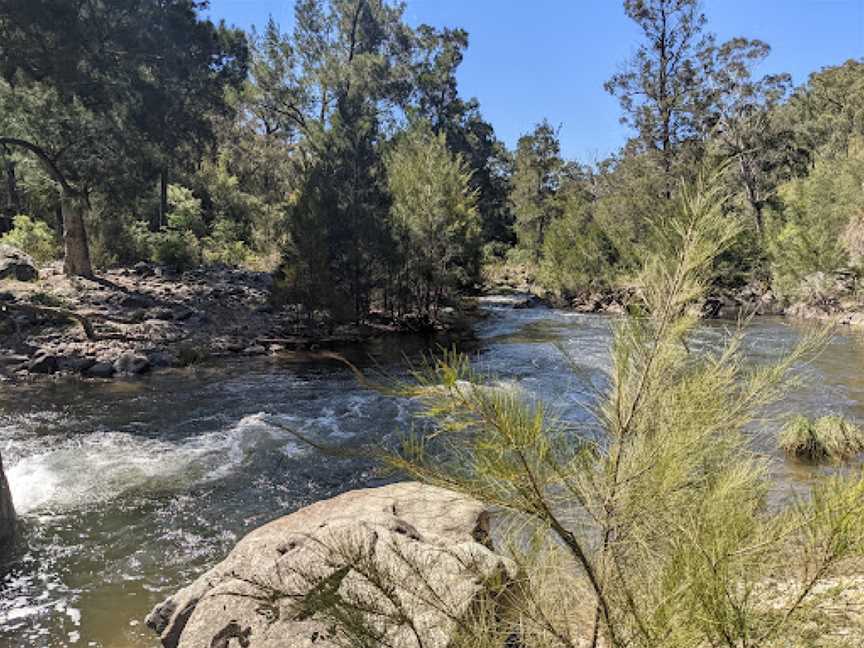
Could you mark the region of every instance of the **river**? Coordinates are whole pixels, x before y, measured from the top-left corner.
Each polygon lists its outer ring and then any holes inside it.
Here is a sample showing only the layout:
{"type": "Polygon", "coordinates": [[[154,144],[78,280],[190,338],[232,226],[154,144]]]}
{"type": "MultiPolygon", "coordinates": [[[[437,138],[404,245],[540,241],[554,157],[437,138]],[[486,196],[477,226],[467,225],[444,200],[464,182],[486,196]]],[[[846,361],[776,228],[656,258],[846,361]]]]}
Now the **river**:
{"type": "MultiPolygon", "coordinates": [[[[0,395],[0,447],[21,521],[21,539],[13,555],[0,568],[0,647],[53,647],[141,648],[158,644],[142,620],[153,605],[222,558],[247,531],[311,502],[349,489],[380,483],[382,478],[364,460],[324,457],[295,440],[274,422],[288,425],[325,444],[354,446],[392,442],[411,421],[410,404],[362,387],[340,363],[290,356],[222,363],[124,381],[82,383],[74,380],[30,386],[3,386],[0,395]]],[[[491,306],[488,317],[476,326],[477,341],[467,346],[481,369],[545,397],[567,419],[585,420],[584,406],[607,381],[611,319],[540,308],[519,310],[491,306]],[[558,344],[567,349],[574,366],[561,355],[558,344]]],[[[859,338],[847,332],[838,334],[819,358],[799,370],[804,383],[789,393],[781,408],[815,415],[834,411],[864,422],[864,348],[859,338]]],[[[802,331],[782,319],[761,318],[749,326],[746,348],[753,362],[770,360],[792,346],[802,331]]],[[[430,344],[429,340],[391,338],[353,351],[352,359],[397,377],[409,358],[430,344]]],[[[784,492],[806,488],[811,469],[784,460],[764,439],[760,449],[774,453],[777,489],[784,492]]],[[[694,348],[715,348],[727,333],[728,324],[713,322],[699,328],[694,348]]]]}

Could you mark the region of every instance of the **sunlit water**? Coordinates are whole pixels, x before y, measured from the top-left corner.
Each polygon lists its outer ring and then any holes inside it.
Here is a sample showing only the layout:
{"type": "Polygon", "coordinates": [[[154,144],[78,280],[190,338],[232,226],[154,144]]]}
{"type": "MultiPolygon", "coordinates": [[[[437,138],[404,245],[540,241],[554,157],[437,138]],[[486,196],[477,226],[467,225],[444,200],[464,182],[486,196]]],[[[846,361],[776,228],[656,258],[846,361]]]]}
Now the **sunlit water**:
{"type": "MultiPolygon", "coordinates": [[[[43,647],[72,646],[111,648],[154,646],[158,643],[142,622],[150,607],[222,558],[247,531],[316,500],[381,480],[363,460],[324,457],[295,440],[280,423],[327,444],[353,447],[390,442],[410,423],[411,405],[360,386],[350,372],[335,362],[288,358],[236,362],[150,376],[139,380],[98,383],[63,382],[27,387],[4,387],[0,397],[0,445],[22,526],[19,545],[3,567],[0,588],[0,646],[43,647]]],[[[583,422],[592,395],[606,386],[611,319],[543,309],[520,310],[492,309],[489,318],[477,325],[478,342],[469,346],[480,368],[544,397],[566,418],[583,422]]],[[[837,411],[864,423],[864,383],[860,369],[864,351],[853,335],[839,335],[816,361],[800,369],[806,384],[789,395],[783,407],[813,415],[837,411]]],[[[763,319],[750,326],[747,353],[756,362],[770,360],[793,345],[801,331],[781,320],[763,319]]],[[[398,376],[403,352],[413,356],[428,342],[393,338],[355,351],[354,356],[398,376]]],[[[776,468],[778,489],[804,488],[811,472],[781,459],[778,454],[776,468]]],[[[728,333],[724,324],[702,326],[692,348],[712,348],[728,333]]],[[[770,433],[756,444],[773,453],[770,433]]]]}

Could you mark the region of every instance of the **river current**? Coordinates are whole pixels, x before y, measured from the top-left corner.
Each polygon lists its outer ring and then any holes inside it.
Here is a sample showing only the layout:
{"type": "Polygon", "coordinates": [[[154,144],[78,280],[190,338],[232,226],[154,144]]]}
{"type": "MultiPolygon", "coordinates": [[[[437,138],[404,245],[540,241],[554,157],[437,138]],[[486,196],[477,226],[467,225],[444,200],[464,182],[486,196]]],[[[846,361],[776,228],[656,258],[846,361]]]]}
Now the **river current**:
{"type": "MultiPolygon", "coordinates": [[[[360,386],[352,373],[339,363],[294,356],[226,362],[127,381],[95,382],[64,381],[30,386],[0,386],[0,446],[21,524],[20,542],[0,568],[0,648],[58,647],[143,648],[159,643],[142,621],[152,606],[222,558],[242,536],[263,523],[315,501],[354,488],[382,483],[373,466],[359,459],[325,457],[297,441],[279,425],[287,425],[322,443],[352,447],[392,442],[411,424],[411,404],[360,386]]],[[[541,308],[520,310],[493,306],[476,328],[477,340],[466,347],[481,370],[519,385],[551,402],[563,418],[582,421],[591,396],[607,384],[612,319],[541,308]]],[[[801,382],[778,408],[814,415],[837,412],[864,424],[864,342],[848,331],[839,333],[816,360],[800,368],[801,382]]],[[[398,378],[411,356],[446,341],[391,338],[352,351],[352,360],[398,378]]],[[[768,361],[791,347],[803,331],[783,319],[762,318],[749,325],[746,348],[752,362],[768,361]]],[[[759,449],[774,453],[778,491],[805,489],[811,470],[783,459],[765,439],[759,449]]],[[[714,322],[701,327],[691,348],[719,346],[731,325],[714,322]]]]}

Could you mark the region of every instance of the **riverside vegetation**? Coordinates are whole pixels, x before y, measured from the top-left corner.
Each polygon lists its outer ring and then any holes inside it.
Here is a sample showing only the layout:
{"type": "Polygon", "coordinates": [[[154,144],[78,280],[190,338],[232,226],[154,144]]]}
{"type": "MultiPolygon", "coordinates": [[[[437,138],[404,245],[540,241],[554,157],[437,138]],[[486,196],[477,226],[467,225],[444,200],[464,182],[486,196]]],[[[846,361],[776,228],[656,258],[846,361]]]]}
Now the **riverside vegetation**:
{"type": "MultiPolygon", "coordinates": [[[[665,216],[644,245],[650,251],[633,281],[628,315],[615,323],[609,386],[596,394],[589,421],[576,427],[557,421],[554,409],[516,387],[485,386],[466,357],[451,353],[417,374],[418,384],[400,390],[421,403],[420,422],[397,453],[382,455],[383,463],[422,482],[454,491],[489,505],[499,518],[498,542],[518,567],[517,588],[507,579],[471,614],[465,614],[450,646],[606,647],[778,646],[858,646],[862,632],[858,575],[864,546],[864,481],[859,470],[817,478],[809,498],[782,505],[770,504],[770,460],[753,451],[752,426],[782,393],[799,363],[820,350],[825,333],[813,334],[776,363],[751,367],[742,358],[743,328],[730,334],[724,347],[715,353],[692,353],[688,346],[718,258],[736,239],[739,229],[725,214],[719,189],[698,184],[696,190],[682,190],[675,209],[665,216]],[[850,616],[843,612],[850,590],[859,599],[850,616]]],[[[317,614],[336,623],[335,645],[386,645],[370,591],[339,590],[314,600],[317,614]]],[[[837,417],[821,418],[805,453],[783,436],[786,448],[810,459],[847,457],[861,451],[861,433],[837,417]]],[[[383,597],[403,587],[380,573],[366,577],[383,597]]]]}
{"type": "Polygon", "coordinates": [[[483,117],[479,101],[461,96],[456,78],[469,38],[461,28],[410,27],[403,17],[404,7],[381,0],[298,1],[293,31],[285,34],[274,21],[248,34],[201,18],[201,3],[188,0],[96,3],[8,0],[2,6],[0,145],[5,181],[0,186],[2,242],[21,248],[41,264],[62,256],[67,274],[87,277],[104,268],[150,260],[180,270],[216,262],[275,272],[274,303],[300,303],[337,321],[362,321],[370,311],[434,320],[444,304],[486,279],[513,276],[558,302],[598,309],[626,290],[626,278],[640,265],[640,243],[653,221],[672,209],[682,180],[691,184],[700,165],[724,164],[725,214],[741,226],[735,241],[720,258],[712,296],[731,303],[814,316],[858,309],[862,255],[864,66],[856,59],[815,72],[798,88],[787,74],[755,74],[771,50],[766,42],[744,38],[716,41],[696,0],[625,0],[623,9],[644,35],[634,54],[607,83],[634,134],[617,154],[588,166],[562,159],[556,126],[543,120],[509,152],[483,117]]]}
{"type": "MultiPolygon", "coordinates": [[[[800,364],[818,352],[828,333],[814,334],[777,363],[750,367],[743,356],[744,321],[716,354],[691,348],[692,332],[712,303],[829,317],[859,310],[864,262],[864,63],[854,60],[816,72],[797,89],[788,75],[753,72],[771,51],[765,42],[743,38],[717,42],[696,0],[623,0],[624,10],[644,35],[633,56],[607,83],[633,135],[617,154],[590,167],[562,159],[556,126],[543,120],[509,152],[482,115],[478,101],[460,96],[456,75],[469,42],[465,30],[407,25],[403,5],[381,0],[298,0],[290,35],[271,19],[262,32],[248,33],[205,19],[196,0],[140,1],[3,0],[0,6],[0,117],[3,347],[30,325],[74,348],[81,372],[136,373],[154,363],[150,339],[122,339],[130,347],[112,365],[91,342],[132,330],[104,332],[114,322],[156,339],[207,323],[207,315],[181,306],[195,294],[222,315],[199,345],[263,353],[265,340],[281,347],[297,322],[329,330],[344,324],[440,328],[462,296],[499,277],[519,276],[528,289],[586,309],[617,308],[608,385],[597,393],[586,425],[564,424],[546,404],[516,388],[485,386],[466,358],[449,353],[399,391],[422,409],[401,450],[381,455],[383,464],[422,483],[454,491],[499,513],[496,544],[507,556],[507,587],[485,582],[475,605],[436,610],[453,632],[446,646],[641,648],[855,646],[862,636],[860,567],[864,552],[864,480],[849,466],[815,478],[808,496],[792,503],[774,501],[769,460],[752,448],[763,416],[800,364]],[[166,302],[131,294],[149,281],[166,302]],[[129,298],[139,314],[117,313],[114,305],[129,298]],[[236,293],[226,277],[245,277],[250,286],[236,293]],[[245,340],[251,322],[263,332],[245,340]]],[[[332,645],[387,646],[390,624],[412,625],[397,605],[401,585],[359,547],[346,546],[339,571],[307,574],[303,597],[266,586],[268,608],[322,621],[332,645]],[[359,588],[339,590],[352,565],[364,567],[359,588]]],[[[789,455],[808,460],[848,461],[862,451],[861,433],[852,423],[830,417],[790,422],[778,441],[789,455]]],[[[51,374],[58,357],[37,352],[21,366],[51,374]]],[[[414,532],[374,517],[401,547],[414,532]]],[[[211,645],[250,641],[242,626],[234,636],[193,638],[211,645]]],[[[245,582],[251,601],[259,598],[260,583],[245,582]]]]}

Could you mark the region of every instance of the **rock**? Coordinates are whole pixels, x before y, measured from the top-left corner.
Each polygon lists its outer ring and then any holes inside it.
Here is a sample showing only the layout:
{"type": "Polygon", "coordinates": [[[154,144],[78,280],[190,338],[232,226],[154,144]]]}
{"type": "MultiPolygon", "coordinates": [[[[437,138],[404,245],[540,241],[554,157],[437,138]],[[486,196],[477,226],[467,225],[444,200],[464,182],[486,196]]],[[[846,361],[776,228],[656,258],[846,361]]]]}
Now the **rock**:
{"type": "Polygon", "coordinates": [[[113,365],[115,373],[123,375],[138,375],[147,372],[150,368],[150,360],[145,356],[131,352],[124,352],[116,359],[113,365]]]}
{"type": "Polygon", "coordinates": [[[85,372],[96,364],[96,360],[90,357],[72,356],[70,357],[62,358],[60,362],[61,368],[70,371],[81,373],[85,372]]]}
{"type": "Polygon", "coordinates": [[[12,279],[25,282],[34,281],[38,278],[38,272],[32,258],[15,248],[8,245],[0,245],[0,280],[8,279],[12,279]]]}
{"type": "Polygon", "coordinates": [[[7,367],[19,366],[25,364],[29,361],[29,356],[12,352],[0,352],[0,365],[7,367]]]}
{"type": "Polygon", "coordinates": [[[224,561],[154,608],[145,622],[160,636],[164,648],[208,648],[238,645],[259,648],[334,648],[352,643],[324,611],[320,601],[336,601],[344,615],[350,608],[356,618],[376,627],[381,645],[402,648],[447,648],[461,620],[484,601],[499,605],[514,588],[516,566],[490,548],[488,511],[478,502],[439,488],[413,483],[401,483],[374,489],[357,490],[312,505],[255,530],[240,541],[224,561]],[[387,596],[371,582],[381,576],[393,588],[387,596]]]}
{"type": "Polygon", "coordinates": [[[169,321],[174,319],[174,313],[171,309],[167,308],[156,308],[151,311],[148,318],[149,319],[169,321]]]}
{"type": "Polygon", "coordinates": [[[266,354],[266,350],[264,346],[256,344],[255,345],[251,345],[243,349],[243,355],[262,355],[266,354]]]}
{"type": "Polygon", "coordinates": [[[14,302],[16,299],[15,295],[10,292],[2,291],[0,294],[0,302],[14,302]]]}
{"type": "Polygon", "coordinates": [[[28,369],[31,373],[48,374],[53,374],[59,369],[59,361],[56,355],[44,351],[40,351],[32,358],[28,364],[28,369]]]}
{"type": "Polygon", "coordinates": [[[543,304],[542,300],[530,293],[515,293],[511,294],[497,294],[481,296],[478,300],[481,306],[502,307],[507,307],[516,309],[537,307],[543,304]]]}
{"type": "Polygon", "coordinates": [[[154,276],[156,273],[153,267],[149,264],[143,261],[137,263],[133,266],[133,270],[135,274],[141,277],[147,277],[154,276]]]}
{"type": "Polygon", "coordinates": [[[153,307],[155,305],[155,301],[150,297],[146,295],[138,293],[129,293],[122,298],[120,302],[120,306],[131,309],[145,309],[153,307]]]}
{"type": "Polygon", "coordinates": [[[260,304],[255,307],[254,310],[255,313],[266,314],[272,314],[274,310],[272,304],[263,303],[265,304],[260,304]]]}
{"type": "Polygon", "coordinates": [[[115,372],[114,364],[106,361],[98,361],[83,372],[87,377],[102,378],[109,378],[113,376],[115,372]]]}
{"type": "Polygon", "coordinates": [[[0,546],[5,545],[15,538],[16,516],[9,485],[3,469],[2,456],[0,456],[0,546]]]}

